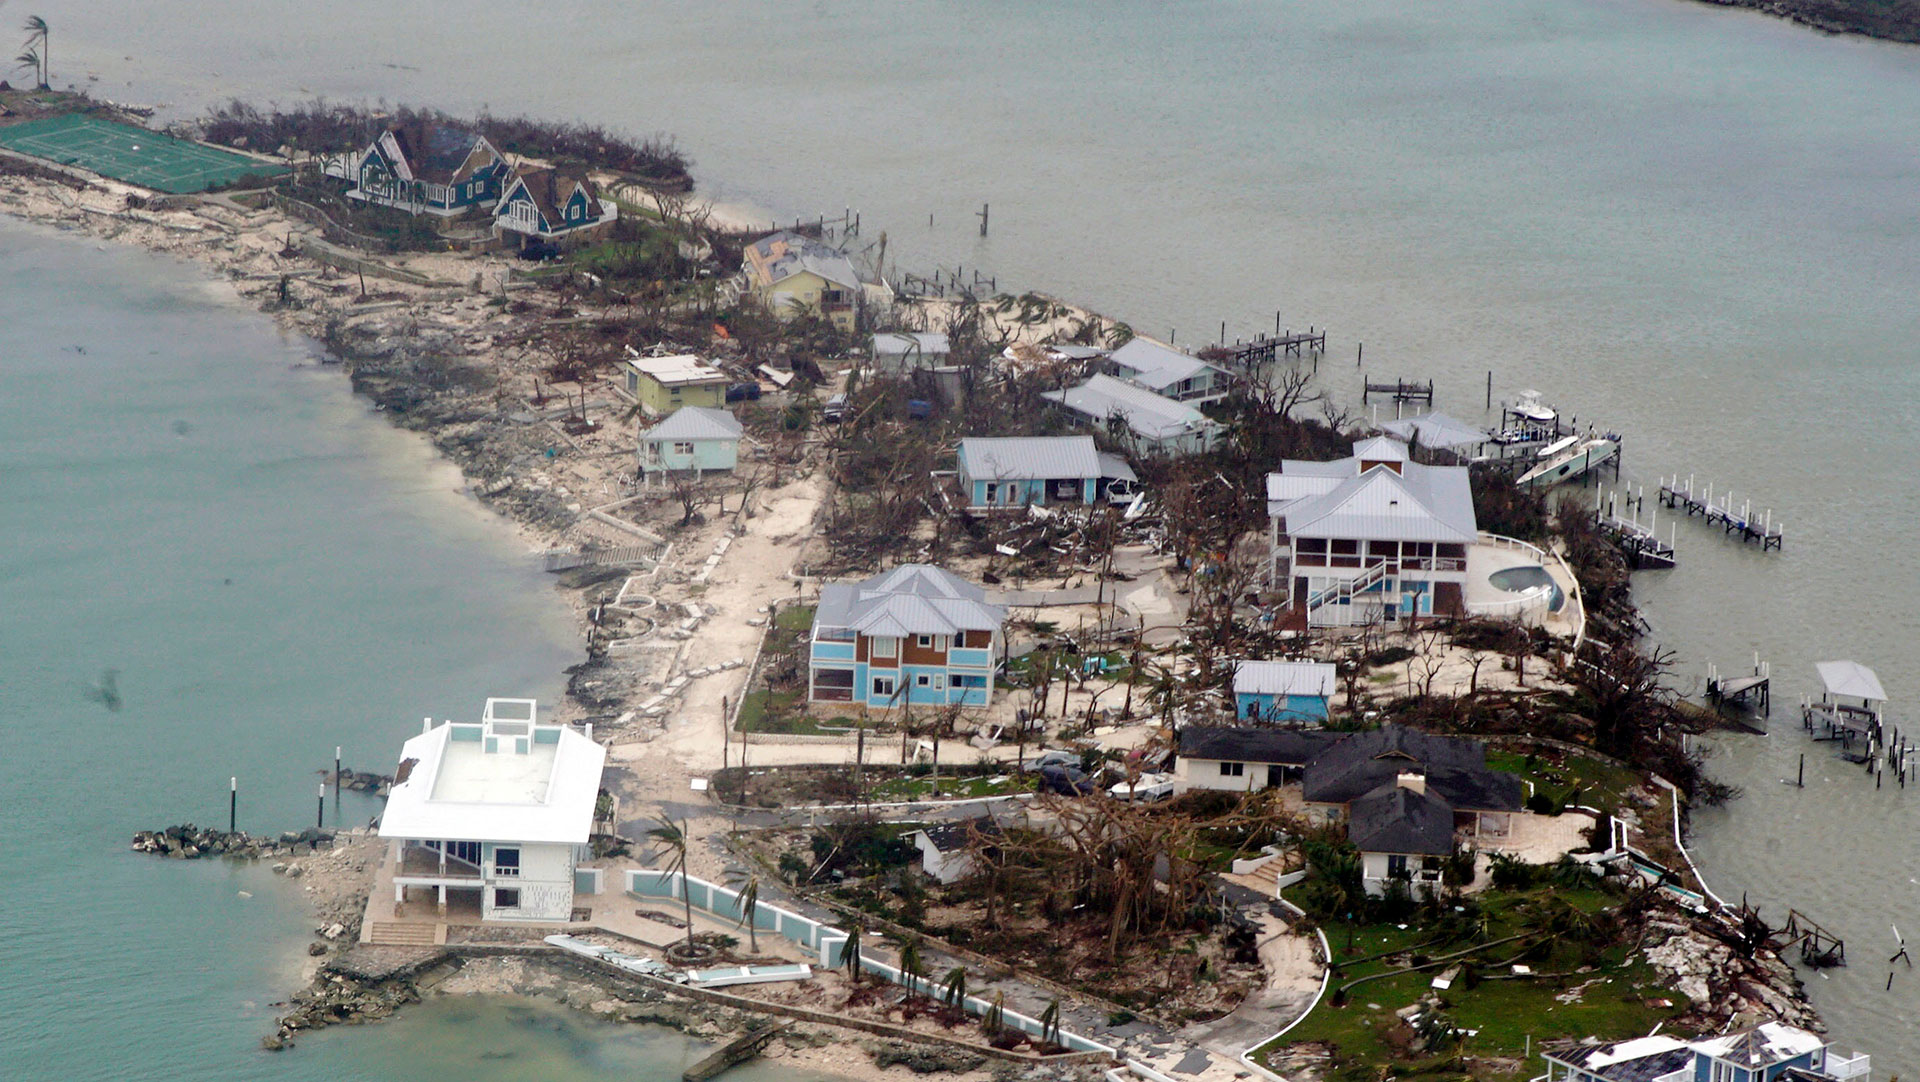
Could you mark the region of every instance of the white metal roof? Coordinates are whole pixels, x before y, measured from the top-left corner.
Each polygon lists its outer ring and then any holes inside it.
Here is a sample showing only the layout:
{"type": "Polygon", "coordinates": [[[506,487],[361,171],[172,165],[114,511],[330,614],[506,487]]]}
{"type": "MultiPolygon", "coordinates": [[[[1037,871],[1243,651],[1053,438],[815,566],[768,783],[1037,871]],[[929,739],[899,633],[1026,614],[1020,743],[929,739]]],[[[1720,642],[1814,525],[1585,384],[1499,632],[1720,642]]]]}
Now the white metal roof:
{"type": "Polygon", "coordinates": [[[1353,457],[1360,460],[1377,461],[1408,462],[1410,458],[1407,445],[1401,441],[1382,436],[1359,440],[1352,444],[1353,457]]]}
{"type": "Polygon", "coordinates": [[[1443,413],[1433,412],[1424,415],[1399,419],[1380,424],[1381,429],[1389,434],[1404,440],[1417,440],[1422,446],[1442,450],[1478,445],[1489,440],[1485,431],[1443,413]]]}
{"type": "Polygon", "coordinates": [[[1114,415],[1120,416],[1134,433],[1149,440],[1166,440],[1213,427],[1215,423],[1197,409],[1104,374],[1097,374],[1081,385],[1060,391],[1044,392],[1042,396],[1102,423],[1114,415]]]}
{"type": "Polygon", "coordinates": [[[1267,661],[1239,661],[1235,670],[1233,689],[1236,694],[1274,695],[1331,696],[1335,687],[1337,671],[1335,665],[1315,662],[1267,661]]]}
{"type": "Polygon", "coordinates": [[[1288,536],[1471,543],[1479,537],[1467,468],[1430,466],[1405,461],[1405,446],[1389,439],[1377,438],[1355,443],[1355,456],[1331,462],[1283,460],[1280,472],[1267,475],[1268,513],[1286,515],[1288,536]],[[1381,466],[1360,474],[1361,462],[1398,462],[1399,472],[1381,466]]]}
{"type": "Polygon", "coordinates": [[[456,729],[479,732],[484,726],[465,723],[439,725],[406,741],[378,831],[382,837],[426,840],[582,844],[588,841],[606,753],[599,744],[567,726],[528,725],[529,752],[516,755],[510,742],[489,754],[483,742],[450,739],[456,729]],[[532,732],[558,730],[558,741],[545,745],[533,739],[532,732]]]}
{"type": "Polygon", "coordinates": [[[1057,437],[967,437],[961,441],[958,453],[960,472],[967,477],[984,480],[1031,480],[1093,478],[1101,476],[1100,460],[1092,435],[1057,437]]]}
{"type": "Polygon", "coordinates": [[[1156,391],[1202,374],[1221,371],[1217,367],[1188,354],[1146,339],[1135,337],[1112,352],[1110,359],[1113,364],[1131,374],[1124,376],[1128,381],[1156,391]]]}
{"type": "Polygon", "coordinates": [[[738,440],[743,432],[742,425],[728,410],[708,407],[682,406],[658,424],[641,434],[640,440],[738,440]]]}
{"type": "Polygon", "coordinates": [[[884,332],[875,334],[872,341],[872,351],[874,355],[905,355],[916,353],[927,356],[945,355],[950,352],[950,342],[947,334],[929,333],[884,332]]]}
{"type": "Polygon", "coordinates": [[[1734,1063],[1739,1066],[1769,1067],[1825,1047],[1826,1043],[1822,1038],[1808,1031],[1776,1022],[1767,1022],[1746,1031],[1694,1042],[1691,1047],[1698,1052],[1734,1063]]]}
{"type": "Polygon", "coordinates": [[[1885,702],[1888,698],[1874,671],[1858,662],[1850,661],[1827,661],[1817,663],[1816,667],[1828,694],[1885,702]]]}
{"type": "Polygon", "coordinates": [[[858,583],[831,583],[822,585],[815,616],[815,626],[848,628],[870,635],[897,637],[910,634],[951,634],[967,630],[997,631],[1005,621],[1006,607],[987,603],[984,589],[935,566],[920,564],[905,564],[858,583]]]}
{"type": "Polygon", "coordinates": [[[626,363],[664,385],[719,382],[725,382],[728,377],[719,369],[707,364],[696,355],[684,354],[661,357],[630,357],[626,363]]]}

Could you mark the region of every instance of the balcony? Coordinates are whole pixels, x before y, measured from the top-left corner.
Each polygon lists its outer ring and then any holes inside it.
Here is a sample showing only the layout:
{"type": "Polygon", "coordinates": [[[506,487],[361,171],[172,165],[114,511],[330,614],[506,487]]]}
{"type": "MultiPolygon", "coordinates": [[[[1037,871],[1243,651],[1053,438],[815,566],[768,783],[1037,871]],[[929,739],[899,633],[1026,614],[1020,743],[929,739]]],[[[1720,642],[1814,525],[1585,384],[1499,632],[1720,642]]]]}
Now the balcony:
{"type": "Polygon", "coordinates": [[[403,850],[393,878],[400,879],[464,880],[479,883],[484,879],[482,870],[478,865],[424,846],[407,845],[403,850]]]}
{"type": "Polygon", "coordinates": [[[1868,1077],[1871,1071],[1871,1057],[1861,1052],[1851,1057],[1841,1057],[1829,1050],[1826,1058],[1824,1072],[1840,1082],[1851,1079],[1868,1077]]]}

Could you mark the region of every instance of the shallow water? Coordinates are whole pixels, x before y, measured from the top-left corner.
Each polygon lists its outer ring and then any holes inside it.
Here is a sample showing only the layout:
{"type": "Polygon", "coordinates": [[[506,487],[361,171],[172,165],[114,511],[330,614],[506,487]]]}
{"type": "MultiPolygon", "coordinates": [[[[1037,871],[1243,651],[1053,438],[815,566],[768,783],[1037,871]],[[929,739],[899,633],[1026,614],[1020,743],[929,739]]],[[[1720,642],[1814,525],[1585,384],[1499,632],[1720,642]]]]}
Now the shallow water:
{"type": "MultiPolygon", "coordinates": [[[[1782,675],[1782,704],[1807,688],[1814,659],[1851,656],[1876,667],[1907,718],[1920,698],[1920,592],[1893,569],[1913,562],[1920,493],[1908,465],[1920,459],[1919,306],[1920,50],[1813,34],[1780,21],[1676,0],[1478,0],[1423,6],[1377,0],[1311,5],[1262,2],[1061,4],[726,0],[709,4],[567,0],[543,6],[535,34],[522,12],[418,0],[348,0],[259,20],[234,0],[204,0],[187,19],[174,9],[67,0],[39,5],[65,36],[66,70],[98,72],[102,93],[193,108],[220,96],[402,99],[570,117],[679,134],[714,192],[785,217],[859,206],[870,242],[884,228],[902,269],[960,265],[998,275],[1001,288],[1047,288],[1185,342],[1288,325],[1334,329],[1322,375],[1344,400],[1358,390],[1357,344],[1375,378],[1437,378],[1442,408],[1471,419],[1483,404],[1488,371],[1500,397],[1536,385],[1576,416],[1623,429],[1628,476],[1687,472],[1746,493],[1788,527],[1786,551],[1763,555],[1681,523],[1679,570],[1641,577],[1647,613],[1693,687],[1709,661],[1737,667],[1759,649],[1782,675]],[[979,239],[971,213],[992,203],[992,236],[979,239]]],[[[1920,1067],[1920,979],[1883,989],[1892,920],[1920,928],[1913,799],[1867,787],[1789,732],[1721,741],[1720,771],[1748,792],[1734,808],[1699,816],[1699,856],[1719,892],[1798,906],[1856,938],[1855,966],[1813,984],[1840,1041],[1875,1052],[1883,1073],[1920,1067]],[[1802,792],[1777,784],[1805,749],[1821,782],[1802,792]]]]}

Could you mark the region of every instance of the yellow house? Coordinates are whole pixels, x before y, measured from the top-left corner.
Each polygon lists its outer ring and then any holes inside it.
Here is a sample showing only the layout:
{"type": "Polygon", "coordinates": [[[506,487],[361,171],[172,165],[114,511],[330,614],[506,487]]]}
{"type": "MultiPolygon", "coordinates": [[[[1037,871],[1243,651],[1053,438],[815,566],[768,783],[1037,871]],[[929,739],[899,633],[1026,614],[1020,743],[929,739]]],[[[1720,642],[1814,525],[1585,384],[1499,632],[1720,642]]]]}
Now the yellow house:
{"type": "Polygon", "coordinates": [[[858,317],[862,290],[858,273],[845,253],[797,233],[781,230],[757,241],[746,248],[742,271],[748,290],[771,311],[782,316],[802,310],[816,311],[841,331],[853,334],[858,317]]]}
{"type": "Polygon", "coordinates": [[[691,354],[660,357],[640,357],[629,348],[629,357],[623,362],[627,389],[649,415],[668,414],[685,406],[723,408],[729,380],[725,373],[691,354]]]}

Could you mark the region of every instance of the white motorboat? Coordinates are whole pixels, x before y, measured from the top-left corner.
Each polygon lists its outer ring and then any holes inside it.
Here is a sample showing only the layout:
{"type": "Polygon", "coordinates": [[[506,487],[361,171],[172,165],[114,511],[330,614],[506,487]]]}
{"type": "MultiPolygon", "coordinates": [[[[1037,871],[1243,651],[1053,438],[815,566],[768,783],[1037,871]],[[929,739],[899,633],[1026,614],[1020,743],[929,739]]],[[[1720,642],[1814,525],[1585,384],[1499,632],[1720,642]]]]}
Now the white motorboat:
{"type": "Polygon", "coordinates": [[[1617,439],[1605,436],[1584,439],[1570,437],[1558,443],[1571,443],[1519,477],[1516,483],[1522,488],[1544,488],[1577,478],[1612,460],[1619,454],[1620,445],[1617,439]]]}

